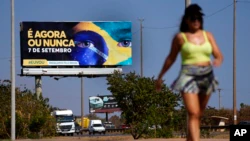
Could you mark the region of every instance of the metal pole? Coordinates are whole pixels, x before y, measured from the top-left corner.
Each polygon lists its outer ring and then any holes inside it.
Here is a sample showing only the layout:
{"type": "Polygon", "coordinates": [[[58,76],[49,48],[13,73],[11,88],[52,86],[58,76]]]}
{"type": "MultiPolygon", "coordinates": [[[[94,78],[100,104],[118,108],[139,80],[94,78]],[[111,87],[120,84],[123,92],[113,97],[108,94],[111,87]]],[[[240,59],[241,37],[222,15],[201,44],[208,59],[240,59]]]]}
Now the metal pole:
{"type": "Polygon", "coordinates": [[[81,125],[83,129],[84,121],[84,88],[83,85],[84,87],[83,81],[83,77],[81,77],[81,125]]]}
{"type": "Polygon", "coordinates": [[[15,41],[14,24],[14,0],[11,0],[11,140],[15,140],[15,121],[16,123],[15,115],[16,117],[15,111],[15,107],[16,109],[15,104],[15,41]]]}
{"type": "Polygon", "coordinates": [[[187,7],[191,4],[191,0],[185,0],[185,7],[187,7]]]}
{"type": "Polygon", "coordinates": [[[106,112],[106,122],[108,122],[108,112],[106,112]]]}
{"type": "Polygon", "coordinates": [[[38,101],[39,100],[42,93],[42,83],[41,76],[35,76],[35,88],[38,101]]]}
{"type": "Polygon", "coordinates": [[[236,0],[234,0],[234,8],[233,23],[233,105],[234,121],[234,125],[238,124],[237,123],[237,115],[236,100],[236,0]]]}
{"type": "Polygon", "coordinates": [[[16,107],[15,106],[15,41],[14,24],[14,0],[11,0],[11,140],[15,140],[16,136],[15,134],[16,134],[15,130],[16,131],[15,127],[16,128],[15,124],[16,120],[15,115],[16,117],[15,111],[16,107]]]}
{"type": "Polygon", "coordinates": [[[218,96],[219,94],[219,108],[217,109],[221,110],[220,109],[221,105],[220,107],[221,103],[221,98],[220,100],[221,96],[220,93],[221,89],[220,88],[218,89],[219,93],[218,96]]]}
{"type": "Polygon", "coordinates": [[[145,20],[143,19],[139,19],[140,23],[140,38],[141,36],[140,43],[140,48],[141,52],[140,50],[141,62],[141,77],[143,77],[143,45],[142,47],[143,39],[143,35],[142,31],[143,27],[142,22],[145,20]]]}
{"type": "MultiPolygon", "coordinates": [[[[188,123],[189,117],[187,112],[186,119],[186,129],[187,139],[189,135],[188,134],[188,125],[189,127],[188,123]]],[[[191,0],[185,0],[185,8],[186,8],[191,4],[191,0]]]]}

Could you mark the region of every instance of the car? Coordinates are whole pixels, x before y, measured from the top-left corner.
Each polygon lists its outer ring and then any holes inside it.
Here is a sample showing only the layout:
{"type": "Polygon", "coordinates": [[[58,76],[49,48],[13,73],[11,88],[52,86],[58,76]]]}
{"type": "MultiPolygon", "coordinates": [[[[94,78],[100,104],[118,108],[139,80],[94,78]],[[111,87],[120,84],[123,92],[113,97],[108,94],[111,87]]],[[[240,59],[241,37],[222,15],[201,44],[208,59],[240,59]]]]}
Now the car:
{"type": "Polygon", "coordinates": [[[129,129],[130,127],[130,125],[123,124],[119,126],[121,127],[119,128],[124,129],[129,129]]]}
{"type": "Polygon", "coordinates": [[[115,125],[111,122],[104,122],[104,127],[107,129],[115,129],[115,125]]]}
{"type": "Polygon", "coordinates": [[[250,121],[241,121],[237,124],[240,125],[250,125],[250,121]]]}

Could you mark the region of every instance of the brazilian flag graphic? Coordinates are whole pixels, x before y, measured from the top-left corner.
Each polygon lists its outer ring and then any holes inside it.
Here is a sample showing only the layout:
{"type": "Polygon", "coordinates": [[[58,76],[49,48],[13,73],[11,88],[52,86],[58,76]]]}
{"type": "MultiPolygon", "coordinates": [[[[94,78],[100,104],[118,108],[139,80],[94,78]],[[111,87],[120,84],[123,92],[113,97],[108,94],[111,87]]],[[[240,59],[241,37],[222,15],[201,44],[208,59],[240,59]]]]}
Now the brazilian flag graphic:
{"type": "Polygon", "coordinates": [[[79,22],[73,29],[74,33],[73,38],[76,47],[73,50],[71,55],[72,59],[78,61],[80,65],[132,65],[132,53],[131,48],[132,44],[131,39],[131,22],[79,22]]]}

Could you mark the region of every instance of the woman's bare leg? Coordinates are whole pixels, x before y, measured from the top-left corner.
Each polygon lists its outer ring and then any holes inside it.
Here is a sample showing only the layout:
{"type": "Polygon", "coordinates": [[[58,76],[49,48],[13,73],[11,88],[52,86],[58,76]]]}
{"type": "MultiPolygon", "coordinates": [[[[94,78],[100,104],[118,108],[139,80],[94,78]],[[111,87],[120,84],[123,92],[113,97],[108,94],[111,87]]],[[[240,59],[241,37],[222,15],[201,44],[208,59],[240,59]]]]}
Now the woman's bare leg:
{"type": "Polygon", "coordinates": [[[182,95],[186,109],[187,109],[188,117],[188,132],[187,141],[200,141],[200,120],[201,112],[200,107],[199,96],[198,94],[186,93],[182,94],[182,95]]]}

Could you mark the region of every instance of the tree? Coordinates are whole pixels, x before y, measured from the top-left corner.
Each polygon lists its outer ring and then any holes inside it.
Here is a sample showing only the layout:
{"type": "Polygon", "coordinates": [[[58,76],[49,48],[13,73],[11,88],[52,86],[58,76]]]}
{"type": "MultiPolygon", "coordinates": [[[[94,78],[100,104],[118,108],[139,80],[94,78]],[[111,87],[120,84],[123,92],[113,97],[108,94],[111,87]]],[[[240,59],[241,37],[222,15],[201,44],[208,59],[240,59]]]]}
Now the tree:
{"type": "MultiPolygon", "coordinates": [[[[50,114],[52,108],[49,104],[49,99],[47,98],[43,98],[41,95],[39,99],[38,100],[35,94],[25,87],[22,89],[18,87],[14,90],[16,90],[16,132],[17,138],[38,137],[40,133],[44,135],[42,136],[53,136],[55,133],[55,128],[56,124],[53,118],[50,114]]],[[[10,100],[11,81],[7,80],[6,80],[1,81],[0,79],[0,128],[0,138],[10,138],[11,119],[10,106],[11,102],[10,100]]]]}
{"type": "Polygon", "coordinates": [[[121,119],[118,117],[120,116],[114,115],[110,117],[109,120],[111,122],[115,125],[116,129],[117,127],[118,129],[121,124],[121,119]]]}
{"type": "Polygon", "coordinates": [[[161,92],[156,92],[155,87],[155,81],[154,77],[150,78],[146,77],[141,77],[134,72],[129,73],[124,75],[117,71],[112,75],[107,77],[108,85],[108,89],[116,99],[118,104],[122,111],[122,115],[125,119],[126,124],[129,124],[131,128],[131,133],[134,139],[138,139],[139,138],[148,131],[148,127],[154,125],[161,125],[163,129],[171,130],[172,126],[174,107],[178,106],[179,95],[176,94],[169,90],[167,86],[163,84],[161,92]]]}
{"type": "Polygon", "coordinates": [[[84,116],[86,117],[90,120],[96,120],[96,119],[104,121],[106,119],[99,117],[98,117],[96,113],[91,113],[84,116]]]}
{"type": "Polygon", "coordinates": [[[237,121],[249,121],[250,119],[250,105],[249,105],[242,103],[241,102],[241,106],[238,116],[239,114],[239,120],[237,121]]]}

